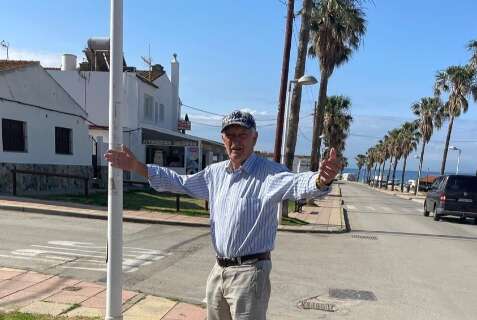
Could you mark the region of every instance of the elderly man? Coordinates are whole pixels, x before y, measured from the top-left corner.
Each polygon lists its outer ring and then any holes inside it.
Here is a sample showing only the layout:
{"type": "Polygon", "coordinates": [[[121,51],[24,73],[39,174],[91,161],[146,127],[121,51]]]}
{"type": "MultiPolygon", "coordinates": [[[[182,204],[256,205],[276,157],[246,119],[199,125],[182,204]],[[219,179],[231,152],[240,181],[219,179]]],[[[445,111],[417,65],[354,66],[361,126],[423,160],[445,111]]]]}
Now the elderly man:
{"type": "Polygon", "coordinates": [[[155,190],[182,193],[199,198],[208,200],[210,204],[210,218],[212,242],[216,253],[216,262],[207,280],[207,312],[209,320],[242,319],[258,320],[265,319],[271,289],[269,276],[272,266],[270,253],[274,248],[277,226],[276,216],[278,205],[283,200],[292,199],[316,198],[329,192],[329,185],[337,174],[339,166],[334,149],[330,153],[330,157],[322,162],[318,173],[309,172],[296,174],[289,172],[285,166],[259,157],[253,152],[258,136],[254,118],[249,112],[235,111],[223,118],[221,134],[229,160],[214,164],[193,175],[181,176],[171,170],[155,165],[145,165],[136,160],[133,154],[126,147],[121,151],[109,150],[105,157],[113,166],[139,173],[148,179],[155,190]]]}

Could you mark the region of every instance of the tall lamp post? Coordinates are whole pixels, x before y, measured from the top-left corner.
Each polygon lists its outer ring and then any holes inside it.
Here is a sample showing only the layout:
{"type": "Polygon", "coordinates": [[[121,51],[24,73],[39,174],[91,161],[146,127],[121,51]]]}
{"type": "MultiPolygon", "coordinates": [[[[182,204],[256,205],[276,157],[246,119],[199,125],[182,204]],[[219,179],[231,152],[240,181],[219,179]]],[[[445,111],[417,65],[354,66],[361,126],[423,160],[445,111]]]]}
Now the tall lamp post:
{"type": "Polygon", "coordinates": [[[457,165],[456,170],[456,174],[460,173],[459,172],[459,168],[461,152],[462,150],[459,148],[455,146],[451,146],[447,149],[451,150],[458,151],[457,165]]]}
{"type": "MultiPolygon", "coordinates": [[[[290,80],[288,84],[288,100],[286,109],[285,114],[285,123],[283,135],[284,139],[282,139],[281,152],[281,159],[280,163],[285,165],[285,153],[286,139],[288,131],[288,126],[289,114],[291,99],[291,95],[292,83],[296,86],[311,85],[315,84],[319,81],[313,76],[309,75],[304,75],[298,79],[290,80]]],[[[282,216],[285,209],[286,201],[284,201],[279,203],[279,206],[277,214],[278,223],[281,224],[282,222],[282,216]]]]}
{"type": "MultiPolygon", "coordinates": [[[[122,222],[123,212],[123,172],[121,169],[112,167],[110,162],[108,168],[108,232],[107,275],[106,304],[105,320],[122,320],[122,270],[123,230],[122,222]]],[[[111,67],[109,77],[109,149],[120,150],[122,141],[121,108],[122,82],[123,70],[123,0],[110,0],[111,13],[110,28],[110,47],[111,67]]]]}

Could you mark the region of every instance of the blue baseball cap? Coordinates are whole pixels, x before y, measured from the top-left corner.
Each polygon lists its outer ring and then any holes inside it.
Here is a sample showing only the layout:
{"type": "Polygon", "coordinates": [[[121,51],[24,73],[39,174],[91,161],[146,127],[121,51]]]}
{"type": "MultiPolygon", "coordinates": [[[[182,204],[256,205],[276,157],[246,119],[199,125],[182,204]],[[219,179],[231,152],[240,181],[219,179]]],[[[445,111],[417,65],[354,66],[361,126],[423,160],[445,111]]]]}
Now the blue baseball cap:
{"type": "Polygon", "coordinates": [[[237,110],[236,110],[225,116],[224,117],[222,121],[222,127],[221,132],[222,132],[228,127],[232,125],[238,125],[244,127],[248,129],[252,129],[250,128],[256,129],[256,125],[255,120],[252,114],[248,112],[237,110]]]}

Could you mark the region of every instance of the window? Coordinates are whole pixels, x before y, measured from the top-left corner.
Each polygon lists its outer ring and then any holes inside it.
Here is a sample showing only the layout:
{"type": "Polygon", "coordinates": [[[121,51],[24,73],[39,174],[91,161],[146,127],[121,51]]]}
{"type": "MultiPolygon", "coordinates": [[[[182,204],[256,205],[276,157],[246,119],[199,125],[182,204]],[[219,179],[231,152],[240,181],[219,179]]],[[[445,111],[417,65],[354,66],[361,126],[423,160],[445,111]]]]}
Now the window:
{"type": "Polygon", "coordinates": [[[155,121],[153,121],[157,124],[159,121],[159,113],[158,108],[159,110],[158,104],[159,103],[155,102],[154,111],[154,117],[155,121]]]}
{"type": "Polygon", "coordinates": [[[145,94],[144,97],[144,120],[153,121],[154,119],[153,101],[153,97],[149,95],[145,94]]]}
{"type": "Polygon", "coordinates": [[[22,152],[27,152],[26,143],[26,122],[8,119],[2,119],[2,133],[3,147],[3,151],[22,152]]]}
{"type": "Polygon", "coordinates": [[[157,147],[148,146],[146,149],[146,164],[152,164],[152,163],[167,167],[184,167],[184,147],[168,146],[170,147],[157,147]]]}
{"type": "Polygon", "coordinates": [[[159,119],[161,122],[164,121],[165,117],[165,106],[162,104],[160,104],[159,109],[159,119]]]}
{"type": "Polygon", "coordinates": [[[59,127],[55,127],[55,152],[58,154],[72,154],[72,129],[59,127]]]}

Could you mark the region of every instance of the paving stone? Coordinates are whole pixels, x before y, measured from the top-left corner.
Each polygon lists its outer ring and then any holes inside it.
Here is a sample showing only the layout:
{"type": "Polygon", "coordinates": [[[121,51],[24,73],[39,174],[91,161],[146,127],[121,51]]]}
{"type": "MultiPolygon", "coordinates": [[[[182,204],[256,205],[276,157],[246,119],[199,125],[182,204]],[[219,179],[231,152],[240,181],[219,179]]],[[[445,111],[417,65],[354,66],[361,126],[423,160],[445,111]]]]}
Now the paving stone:
{"type": "Polygon", "coordinates": [[[170,311],[176,304],[176,302],[171,300],[159,297],[148,296],[126,311],[123,315],[123,320],[134,320],[138,319],[145,320],[160,319],[170,311]]]}
{"type": "Polygon", "coordinates": [[[198,306],[184,303],[178,303],[175,307],[170,310],[161,320],[205,320],[207,315],[206,310],[198,306]]]}
{"type": "Polygon", "coordinates": [[[34,282],[36,283],[44,281],[55,276],[51,275],[47,275],[29,271],[29,272],[24,273],[19,275],[14,278],[15,281],[19,281],[34,282]]]}
{"type": "Polygon", "coordinates": [[[25,271],[21,270],[6,268],[0,268],[0,280],[3,280],[10,279],[19,275],[23,273],[25,273],[25,271]]]}
{"type": "Polygon", "coordinates": [[[103,318],[105,314],[106,313],[102,310],[97,308],[93,308],[81,306],[81,307],[76,308],[65,314],[65,316],[70,317],[79,317],[77,316],[84,317],[89,317],[93,318],[95,317],[99,317],[103,318]]]}
{"type": "Polygon", "coordinates": [[[106,304],[106,298],[103,296],[94,296],[82,302],[81,305],[85,307],[92,308],[104,309],[106,304]]]}
{"type": "Polygon", "coordinates": [[[56,316],[62,313],[73,306],[71,304],[67,304],[55,303],[41,301],[37,301],[27,306],[20,309],[21,312],[29,313],[42,314],[46,314],[54,316],[56,316]]]}
{"type": "Polygon", "coordinates": [[[75,304],[79,304],[88,299],[88,297],[87,296],[79,295],[74,292],[61,291],[44,299],[44,301],[51,302],[60,303],[75,304]]]}

